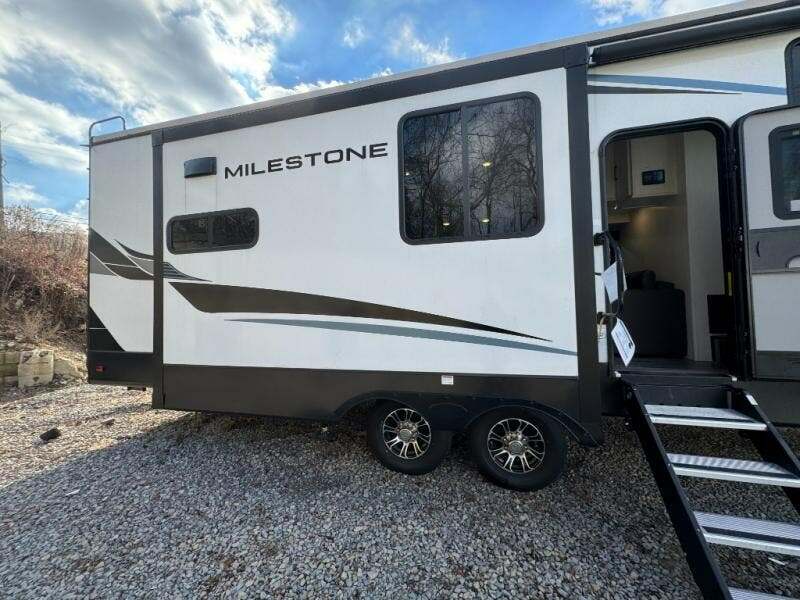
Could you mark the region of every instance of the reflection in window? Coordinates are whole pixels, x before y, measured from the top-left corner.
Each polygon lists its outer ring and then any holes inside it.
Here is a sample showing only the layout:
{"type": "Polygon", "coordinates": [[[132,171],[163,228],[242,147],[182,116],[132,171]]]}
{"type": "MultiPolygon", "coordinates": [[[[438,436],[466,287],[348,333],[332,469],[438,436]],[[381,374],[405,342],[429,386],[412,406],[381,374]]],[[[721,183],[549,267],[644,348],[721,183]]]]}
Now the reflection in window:
{"type": "Polygon", "coordinates": [[[775,216],[784,219],[791,219],[800,218],[800,127],[795,126],[776,130],[771,135],[770,159],[773,166],[773,205],[775,216]]]}
{"type": "Polygon", "coordinates": [[[168,242],[170,251],[176,253],[197,252],[211,250],[221,250],[253,247],[258,237],[258,216],[255,210],[248,208],[172,218],[169,224],[168,242]]]}
{"type": "Polygon", "coordinates": [[[527,98],[519,98],[466,109],[466,123],[469,172],[470,224],[472,237],[485,237],[529,232],[535,228],[538,219],[536,198],[537,190],[536,124],[533,101],[527,98]]]}
{"type": "Polygon", "coordinates": [[[462,236],[464,227],[463,210],[463,169],[461,119],[460,110],[411,118],[405,121],[403,128],[404,171],[403,175],[406,236],[412,239],[421,239],[462,236]]]}
{"type": "Polygon", "coordinates": [[[176,219],[171,222],[170,239],[170,246],[173,251],[186,252],[207,249],[209,244],[208,217],[199,217],[197,218],[176,219]]]}
{"type": "Polygon", "coordinates": [[[538,127],[538,106],[534,99],[526,96],[475,105],[471,104],[437,113],[409,117],[404,121],[402,131],[402,179],[405,237],[412,240],[464,240],[532,234],[540,225],[540,189],[538,127]]]}
{"type": "Polygon", "coordinates": [[[226,213],[215,216],[213,223],[212,245],[215,247],[230,246],[242,246],[251,244],[255,240],[257,233],[257,216],[254,210],[245,210],[226,213]]]}

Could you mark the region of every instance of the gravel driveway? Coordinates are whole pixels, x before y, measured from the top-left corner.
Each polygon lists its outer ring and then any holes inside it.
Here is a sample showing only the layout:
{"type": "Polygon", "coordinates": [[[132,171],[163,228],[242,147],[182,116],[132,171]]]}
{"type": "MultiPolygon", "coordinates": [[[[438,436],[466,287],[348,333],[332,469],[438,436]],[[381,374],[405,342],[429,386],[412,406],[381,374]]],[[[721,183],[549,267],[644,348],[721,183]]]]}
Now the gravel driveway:
{"type": "MultiPolygon", "coordinates": [[[[635,438],[617,419],[606,421],[608,443],[598,450],[570,446],[568,473],[540,493],[524,494],[500,489],[481,479],[458,439],[450,456],[434,474],[414,478],[386,471],[371,456],[356,421],[336,427],[331,435],[320,435],[320,424],[279,419],[217,416],[149,410],[149,395],[116,388],[78,385],[0,404],[0,596],[19,598],[60,597],[367,597],[438,598],[442,597],[591,598],[700,598],[635,438]],[[38,434],[57,425],[63,436],[44,445],[38,434]]],[[[697,480],[689,490],[699,509],[783,520],[797,520],[779,489],[697,480]]],[[[723,548],[720,554],[724,570],[739,586],[800,596],[800,560],[723,548]]],[[[737,434],[714,434],[713,447],[702,447],[700,431],[682,429],[666,435],[669,450],[746,457],[752,455],[737,434]]],[[[797,450],[800,431],[787,434],[797,450]]]]}

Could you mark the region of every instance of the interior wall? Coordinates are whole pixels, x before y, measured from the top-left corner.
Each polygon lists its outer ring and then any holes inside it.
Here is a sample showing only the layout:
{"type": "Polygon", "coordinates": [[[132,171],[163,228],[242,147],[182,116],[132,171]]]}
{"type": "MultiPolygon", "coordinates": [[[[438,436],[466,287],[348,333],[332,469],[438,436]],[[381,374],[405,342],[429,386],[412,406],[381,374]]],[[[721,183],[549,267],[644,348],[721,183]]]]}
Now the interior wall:
{"type": "Polygon", "coordinates": [[[709,131],[693,131],[684,134],[685,186],[687,213],[690,283],[687,299],[687,319],[692,320],[689,332],[694,360],[712,361],[709,331],[707,295],[724,294],[724,277],[716,148],[716,140],[709,131]]]}
{"type": "Polygon", "coordinates": [[[679,157],[676,167],[677,194],[654,199],[652,203],[657,205],[618,211],[615,215],[616,222],[625,222],[620,239],[627,272],[650,269],[655,272],[658,280],[672,283],[685,293],[688,337],[687,358],[700,361],[712,360],[708,321],[707,295],[724,293],[724,278],[717,169],[716,142],[712,133],[703,130],[669,135],[679,157]]]}

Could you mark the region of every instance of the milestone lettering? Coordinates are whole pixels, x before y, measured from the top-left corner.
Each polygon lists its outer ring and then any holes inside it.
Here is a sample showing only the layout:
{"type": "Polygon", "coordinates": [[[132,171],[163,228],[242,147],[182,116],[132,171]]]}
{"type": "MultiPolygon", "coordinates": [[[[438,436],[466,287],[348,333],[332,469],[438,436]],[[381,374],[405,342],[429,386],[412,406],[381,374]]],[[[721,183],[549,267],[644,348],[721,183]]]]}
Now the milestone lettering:
{"type": "Polygon", "coordinates": [[[349,147],[289,156],[282,158],[273,158],[260,162],[242,163],[232,167],[226,166],[224,172],[224,179],[245,177],[293,170],[308,167],[315,167],[384,157],[388,157],[388,142],[384,142],[356,147],[349,147]]]}

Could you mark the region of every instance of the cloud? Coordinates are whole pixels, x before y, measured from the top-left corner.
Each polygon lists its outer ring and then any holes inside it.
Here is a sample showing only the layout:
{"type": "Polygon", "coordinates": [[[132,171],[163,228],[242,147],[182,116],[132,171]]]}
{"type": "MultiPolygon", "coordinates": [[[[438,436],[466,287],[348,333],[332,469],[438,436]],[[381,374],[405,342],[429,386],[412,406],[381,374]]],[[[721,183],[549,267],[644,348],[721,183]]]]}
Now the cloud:
{"type": "Polygon", "coordinates": [[[35,189],[33,185],[20,182],[9,182],[4,189],[4,198],[8,206],[21,205],[42,204],[49,203],[49,199],[38,193],[35,189]]]}
{"type": "Polygon", "coordinates": [[[737,0],[588,0],[589,5],[596,11],[596,22],[602,26],[617,24],[629,18],[642,19],[647,19],[673,15],[731,3],[737,0]]]}
{"type": "Polygon", "coordinates": [[[393,55],[406,58],[418,64],[429,66],[453,61],[462,58],[451,53],[449,46],[449,38],[445,37],[435,44],[431,44],[422,40],[417,36],[413,24],[409,21],[404,21],[397,28],[397,35],[390,41],[390,50],[393,55]]]}
{"type": "Polygon", "coordinates": [[[79,146],[85,140],[90,121],[74,114],[61,105],[45,101],[19,92],[5,79],[0,78],[0,118],[3,123],[3,141],[14,148],[33,163],[81,173],[85,173],[88,157],[87,151],[79,146]]]}
{"type": "Polygon", "coordinates": [[[360,45],[367,37],[367,35],[362,22],[360,18],[353,18],[345,23],[343,31],[342,44],[352,49],[360,45]]]}
{"type": "Polygon", "coordinates": [[[28,70],[35,73],[40,66],[60,64],[75,89],[108,103],[116,110],[130,115],[141,124],[247,103],[262,98],[262,91],[271,80],[277,41],[291,36],[295,29],[294,17],[276,2],[268,0],[145,0],[141,2],[93,3],[88,11],[83,3],[66,1],[53,3],[42,0],[0,0],[0,75],[11,70],[28,70]]]}

